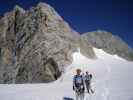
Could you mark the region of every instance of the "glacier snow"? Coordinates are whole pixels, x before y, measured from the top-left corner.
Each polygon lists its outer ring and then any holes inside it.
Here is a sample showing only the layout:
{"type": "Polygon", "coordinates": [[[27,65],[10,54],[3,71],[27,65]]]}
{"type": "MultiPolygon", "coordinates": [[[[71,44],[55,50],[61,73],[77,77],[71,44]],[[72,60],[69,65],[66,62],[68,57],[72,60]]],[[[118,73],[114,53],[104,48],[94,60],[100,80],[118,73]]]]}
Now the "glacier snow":
{"type": "Polygon", "coordinates": [[[74,92],[72,89],[72,82],[73,76],[75,73],[75,69],[79,68],[82,69],[82,72],[88,71],[93,74],[92,87],[95,91],[95,93],[90,95],[86,93],[85,98],[85,100],[133,100],[133,85],[132,87],[133,81],[133,62],[130,62],[125,60],[121,58],[116,55],[112,55],[108,54],[102,50],[100,49],[93,48],[97,56],[97,59],[89,59],[81,54],[79,48],[77,52],[73,53],[73,60],[72,64],[67,67],[64,73],[57,81],[51,83],[43,84],[45,83],[37,84],[0,84],[0,100],[63,100],[63,97],[68,97],[76,99],[75,98],[74,92]]]}

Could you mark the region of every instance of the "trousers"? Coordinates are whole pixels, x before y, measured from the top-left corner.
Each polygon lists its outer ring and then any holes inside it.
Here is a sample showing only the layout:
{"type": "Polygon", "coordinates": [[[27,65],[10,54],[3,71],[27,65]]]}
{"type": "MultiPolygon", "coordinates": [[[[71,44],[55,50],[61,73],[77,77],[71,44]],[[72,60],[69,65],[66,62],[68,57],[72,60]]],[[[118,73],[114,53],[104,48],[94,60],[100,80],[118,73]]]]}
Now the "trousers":
{"type": "Polygon", "coordinates": [[[75,92],[76,98],[76,100],[84,100],[84,93],[79,93],[75,92]]]}

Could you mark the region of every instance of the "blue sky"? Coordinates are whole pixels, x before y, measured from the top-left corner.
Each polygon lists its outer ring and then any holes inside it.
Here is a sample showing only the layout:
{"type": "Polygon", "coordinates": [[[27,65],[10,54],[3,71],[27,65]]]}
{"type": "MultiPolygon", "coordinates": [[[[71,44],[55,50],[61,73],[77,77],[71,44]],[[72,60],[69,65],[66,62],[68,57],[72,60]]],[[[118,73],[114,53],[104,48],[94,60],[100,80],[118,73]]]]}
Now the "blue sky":
{"type": "Polygon", "coordinates": [[[0,14],[1,16],[6,12],[11,10],[16,4],[19,5],[25,9],[27,9],[31,7],[31,6],[35,6],[38,2],[45,2],[49,4],[54,7],[57,12],[70,24],[72,28],[81,33],[89,32],[90,31],[94,31],[99,29],[108,31],[113,33],[114,34],[119,36],[120,37],[127,43],[132,47],[133,47],[133,0],[0,0],[0,14]]]}

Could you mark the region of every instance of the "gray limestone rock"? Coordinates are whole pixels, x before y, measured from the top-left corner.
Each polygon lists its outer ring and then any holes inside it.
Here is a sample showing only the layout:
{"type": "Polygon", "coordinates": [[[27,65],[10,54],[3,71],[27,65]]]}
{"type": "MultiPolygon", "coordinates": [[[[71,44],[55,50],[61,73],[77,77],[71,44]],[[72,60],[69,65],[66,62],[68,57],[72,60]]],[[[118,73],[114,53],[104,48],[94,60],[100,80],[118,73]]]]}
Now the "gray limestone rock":
{"type": "Polygon", "coordinates": [[[6,13],[0,20],[0,83],[33,83],[50,82],[55,80],[61,75],[67,65],[68,66],[72,61],[72,53],[76,51],[77,51],[78,48],[81,48],[81,52],[85,55],[90,58],[95,58],[95,55],[93,51],[91,46],[84,40],[81,38],[80,34],[76,32],[72,29],[70,27],[56,12],[52,7],[47,4],[43,3],[39,3],[36,7],[33,7],[28,10],[25,10],[17,6],[13,9],[13,11],[6,13]]]}

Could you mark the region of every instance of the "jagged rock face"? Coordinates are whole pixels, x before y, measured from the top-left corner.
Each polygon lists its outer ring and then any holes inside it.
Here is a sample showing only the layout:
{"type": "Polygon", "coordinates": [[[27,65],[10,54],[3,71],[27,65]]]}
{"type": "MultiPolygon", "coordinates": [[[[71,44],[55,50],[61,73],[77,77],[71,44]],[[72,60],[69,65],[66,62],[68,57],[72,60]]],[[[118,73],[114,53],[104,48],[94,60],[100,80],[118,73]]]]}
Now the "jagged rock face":
{"type": "Polygon", "coordinates": [[[88,41],[88,43],[96,47],[97,48],[98,48],[102,49],[108,53],[112,54],[116,54],[121,57],[127,60],[132,61],[133,61],[133,49],[131,48],[123,41],[118,37],[111,34],[110,32],[102,31],[98,30],[100,31],[97,31],[85,33],[81,36],[88,41]]]}
{"type": "Polygon", "coordinates": [[[78,49],[76,48],[81,48],[81,52],[86,55],[86,56],[91,58],[95,58],[95,55],[93,51],[91,46],[85,41],[87,40],[83,40],[78,33],[71,29],[67,23],[57,14],[53,8],[48,5],[44,3],[40,3],[35,7],[31,8],[31,9],[26,11],[21,8],[17,6],[14,9],[14,10],[4,15],[5,16],[0,19],[0,83],[25,83],[50,82],[56,80],[61,74],[64,70],[65,66],[69,65],[72,61],[72,56],[71,58],[72,53],[76,51],[78,49]]]}

